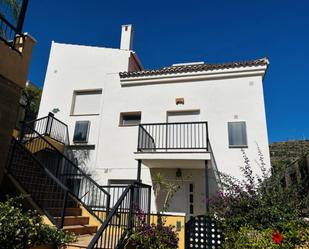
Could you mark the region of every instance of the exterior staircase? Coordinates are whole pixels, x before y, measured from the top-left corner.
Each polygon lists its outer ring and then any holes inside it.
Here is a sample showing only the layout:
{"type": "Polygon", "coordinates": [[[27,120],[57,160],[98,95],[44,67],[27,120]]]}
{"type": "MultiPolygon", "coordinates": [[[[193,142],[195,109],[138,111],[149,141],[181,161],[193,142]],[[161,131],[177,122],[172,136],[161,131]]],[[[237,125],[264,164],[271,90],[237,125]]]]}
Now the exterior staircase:
{"type": "Polygon", "coordinates": [[[139,183],[135,183],[127,186],[121,195],[113,196],[113,206],[110,207],[111,193],[117,193],[111,189],[106,190],[97,183],[87,174],[79,168],[73,154],[68,148],[69,143],[67,126],[52,115],[24,124],[19,137],[12,140],[7,168],[8,173],[25,193],[29,194],[31,198],[55,226],[74,233],[79,236],[77,242],[70,244],[67,248],[84,248],[91,249],[96,248],[105,249],[120,248],[127,235],[137,225],[137,218],[135,214],[135,209],[142,210],[145,214],[150,214],[150,186],[139,183]]]}
{"type": "MultiPolygon", "coordinates": [[[[91,225],[89,223],[89,217],[85,216],[81,216],[82,211],[81,208],[70,208],[72,209],[67,209],[67,211],[65,214],[63,228],[66,231],[72,232],[78,235],[92,234],[96,233],[96,232],[98,228],[97,226],[91,225]]],[[[59,215],[54,217],[56,222],[56,224],[60,225],[61,223],[61,215],[60,217],[59,215]]]]}
{"type": "Polygon", "coordinates": [[[77,241],[68,245],[67,248],[68,249],[86,249],[90,243],[94,236],[95,235],[81,235],[79,236],[77,241]]]}

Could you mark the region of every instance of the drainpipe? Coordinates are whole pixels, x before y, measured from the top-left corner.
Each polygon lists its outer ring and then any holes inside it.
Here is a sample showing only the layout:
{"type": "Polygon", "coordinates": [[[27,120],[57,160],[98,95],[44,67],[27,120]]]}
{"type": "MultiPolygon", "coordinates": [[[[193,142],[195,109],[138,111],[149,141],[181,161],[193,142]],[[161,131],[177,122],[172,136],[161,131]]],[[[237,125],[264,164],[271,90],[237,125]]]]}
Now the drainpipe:
{"type": "Polygon", "coordinates": [[[141,181],[141,160],[138,160],[138,164],[137,175],[137,182],[140,183],[141,181]]]}
{"type": "Polygon", "coordinates": [[[209,161],[205,160],[205,193],[206,209],[206,214],[209,214],[209,175],[208,162],[209,161]]]}

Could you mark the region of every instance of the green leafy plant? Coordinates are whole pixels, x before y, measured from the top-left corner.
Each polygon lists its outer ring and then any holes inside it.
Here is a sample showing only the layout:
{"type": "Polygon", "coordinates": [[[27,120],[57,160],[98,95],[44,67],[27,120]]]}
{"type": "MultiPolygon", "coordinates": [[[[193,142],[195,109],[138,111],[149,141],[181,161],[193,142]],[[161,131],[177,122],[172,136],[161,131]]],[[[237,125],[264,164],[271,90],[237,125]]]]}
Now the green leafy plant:
{"type": "Polygon", "coordinates": [[[60,246],[64,245],[67,243],[72,242],[76,240],[76,236],[74,234],[63,231],[42,223],[42,219],[40,215],[36,212],[31,210],[25,211],[22,209],[22,205],[20,202],[20,198],[15,198],[13,199],[9,199],[4,202],[0,202],[0,242],[1,248],[21,249],[25,249],[30,248],[34,246],[51,243],[60,246]]]}
{"type": "Polygon", "coordinates": [[[219,192],[213,198],[209,200],[212,215],[222,224],[225,236],[224,248],[293,248],[298,245],[301,245],[309,241],[309,231],[301,216],[301,211],[299,191],[295,186],[282,188],[279,175],[268,175],[264,167],[263,160],[260,154],[260,165],[262,173],[261,177],[253,175],[251,163],[244,150],[242,150],[244,165],[241,169],[244,179],[240,181],[228,175],[221,174],[224,188],[224,190],[219,192]]]}
{"type": "Polygon", "coordinates": [[[176,192],[180,189],[180,186],[179,185],[169,181],[165,179],[164,175],[163,175],[159,172],[153,176],[153,185],[155,197],[158,198],[159,194],[163,192],[164,190],[166,193],[164,199],[163,207],[162,211],[164,212],[167,211],[171,200],[176,192]]]}
{"type": "Polygon", "coordinates": [[[283,232],[275,231],[271,228],[260,230],[255,229],[251,227],[241,227],[238,232],[235,231],[228,234],[229,238],[225,241],[224,248],[251,249],[273,249],[280,248],[291,249],[296,248],[297,245],[304,245],[308,242],[309,230],[295,221],[287,223],[281,228],[283,232]]]}
{"type": "Polygon", "coordinates": [[[24,98],[25,106],[25,121],[31,121],[36,119],[39,109],[42,91],[43,90],[37,87],[32,84],[30,84],[23,90],[22,95],[23,100],[24,98]]]}
{"type": "Polygon", "coordinates": [[[162,210],[158,210],[157,212],[158,220],[158,224],[162,224],[163,223],[162,218],[162,212],[166,212],[168,209],[171,201],[175,193],[180,189],[179,185],[169,181],[165,179],[165,178],[159,171],[158,173],[154,175],[152,179],[153,180],[153,184],[154,194],[157,201],[158,199],[160,194],[164,194],[165,191],[165,193],[164,200],[162,210]]]}

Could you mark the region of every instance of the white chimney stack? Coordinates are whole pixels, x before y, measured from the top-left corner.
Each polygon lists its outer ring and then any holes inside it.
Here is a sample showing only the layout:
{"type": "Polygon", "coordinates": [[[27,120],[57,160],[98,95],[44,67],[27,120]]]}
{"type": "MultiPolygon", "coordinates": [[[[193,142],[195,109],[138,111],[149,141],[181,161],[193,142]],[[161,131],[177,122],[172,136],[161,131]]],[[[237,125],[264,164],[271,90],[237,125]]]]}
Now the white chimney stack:
{"type": "Polygon", "coordinates": [[[133,28],[131,24],[127,24],[129,25],[122,25],[121,39],[120,48],[120,49],[127,50],[132,50],[133,44],[133,28]]]}

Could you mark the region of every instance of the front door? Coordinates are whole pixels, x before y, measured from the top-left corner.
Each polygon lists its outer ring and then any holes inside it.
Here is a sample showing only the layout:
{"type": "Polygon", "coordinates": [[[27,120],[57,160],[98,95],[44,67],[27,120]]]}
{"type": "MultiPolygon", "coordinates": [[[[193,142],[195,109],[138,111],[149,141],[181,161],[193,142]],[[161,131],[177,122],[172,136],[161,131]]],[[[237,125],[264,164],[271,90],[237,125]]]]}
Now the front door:
{"type": "Polygon", "coordinates": [[[185,213],[188,214],[189,212],[189,204],[188,187],[188,183],[186,182],[182,182],[176,181],[172,183],[174,184],[174,185],[179,187],[179,188],[172,196],[169,202],[168,211],[169,212],[185,213]]]}

